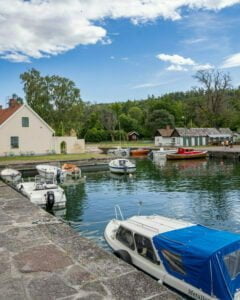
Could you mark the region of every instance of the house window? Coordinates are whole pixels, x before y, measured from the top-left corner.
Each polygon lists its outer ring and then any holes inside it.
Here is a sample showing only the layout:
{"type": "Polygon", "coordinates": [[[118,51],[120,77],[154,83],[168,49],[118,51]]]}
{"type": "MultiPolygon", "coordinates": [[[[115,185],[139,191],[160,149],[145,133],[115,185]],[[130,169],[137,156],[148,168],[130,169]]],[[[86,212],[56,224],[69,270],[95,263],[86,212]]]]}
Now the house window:
{"type": "Polygon", "coordinates": [[[116,236],[117,240],[118,240],[131,249],[134,250],[135,248],[133,236],[131,231],[125,228],[120,226],[117,232],[116,236]]]}
{"type": "Polygon", "coordinates": [[[15,136],[12,136],[10,139],[11,144],[11,148],[14,149],[19,148],[19,137],[15,136]]]}
{"type": "Polygon", "coordinates": [[[29,118],[27,117],[22,117],[22,127],[29,127],[29,118]]]}
{"type": "Polygon", "coordinates": [[[151,242],[150,239],[138,234],[135,234],[134,236],[137,250],[139,255],[140,255],[154,263],[157,263],[157,259],[151,242]]]}

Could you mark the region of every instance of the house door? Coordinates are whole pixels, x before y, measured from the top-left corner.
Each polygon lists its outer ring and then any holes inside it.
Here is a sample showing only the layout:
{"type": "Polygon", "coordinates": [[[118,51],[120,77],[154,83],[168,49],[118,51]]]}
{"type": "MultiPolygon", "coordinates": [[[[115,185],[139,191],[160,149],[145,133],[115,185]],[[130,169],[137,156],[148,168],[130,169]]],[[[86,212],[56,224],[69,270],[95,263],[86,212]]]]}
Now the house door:
{"type": "Polygon", "coordinates": [[[190,137],[188,137],[188,146],[190,146],[191,148],[192,144],[192,138],[190,137]]]}
{"type": "Polygon", "coordinates": [[[195,137],[195,146],[198,146],[198,137],[195,137]]]}
{"type": "Polygon", "coordinates": [[[60,150],[61,154],[66,154],[67,152],[67,145],[65,141],[62,141],[60,145],[60,150]]]}
{"type": "Polygon", "coordinates": [[[183,146],[187,146],[187,139],[184,135],[183,140],[183,146]]]}

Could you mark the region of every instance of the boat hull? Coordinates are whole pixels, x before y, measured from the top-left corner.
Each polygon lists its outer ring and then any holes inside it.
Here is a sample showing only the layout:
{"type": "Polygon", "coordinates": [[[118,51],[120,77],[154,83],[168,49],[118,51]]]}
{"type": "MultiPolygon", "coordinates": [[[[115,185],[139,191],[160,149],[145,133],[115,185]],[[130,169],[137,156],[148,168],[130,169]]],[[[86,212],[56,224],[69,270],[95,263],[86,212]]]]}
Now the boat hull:
{"type": "Polygon", "coordinates": [[[121,174],[127,174],[134,173],[136,171],[136,167],[128,167],[124,168],[118,167],[109,167],[109,168],[112,173],[121,174]]]}
{"type": "Polygon", "coordinates": [[[149,149],[140,149],[136,150],[131,150],[130,154],[132,155],[130,156],[147,156],[150,151],[149,149]]]}
{"type": "Polygon", "coordinates": [[[204,152],[192,154],[167,154],[167,156],[166,156],[168,160],[174,160],[191,159],[195,159],[206,158],[207,156],[207,151],[204,152]]]}

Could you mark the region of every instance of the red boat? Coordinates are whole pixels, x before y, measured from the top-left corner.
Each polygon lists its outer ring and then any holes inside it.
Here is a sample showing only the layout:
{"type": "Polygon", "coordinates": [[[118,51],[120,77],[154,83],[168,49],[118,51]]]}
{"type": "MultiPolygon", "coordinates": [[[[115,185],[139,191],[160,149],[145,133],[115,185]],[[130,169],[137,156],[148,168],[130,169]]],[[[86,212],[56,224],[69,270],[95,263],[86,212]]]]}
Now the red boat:
{"type": "Polygon", "coordinates": [[[143,149],[145,148],[141,149],[131,150],[130,154],[133,156],[147,156],[150,151],[149,149],[143,149]]]}
{"type": "Polygon", "coordinates": [[[189,148],[179,148],[177,152],[178,153],[171,154],[167,154],[167,159],[171,160],[184,159],[190,159],[201,158],[205,158],[207,155],[207,151],[202,151],[189,148]]]}

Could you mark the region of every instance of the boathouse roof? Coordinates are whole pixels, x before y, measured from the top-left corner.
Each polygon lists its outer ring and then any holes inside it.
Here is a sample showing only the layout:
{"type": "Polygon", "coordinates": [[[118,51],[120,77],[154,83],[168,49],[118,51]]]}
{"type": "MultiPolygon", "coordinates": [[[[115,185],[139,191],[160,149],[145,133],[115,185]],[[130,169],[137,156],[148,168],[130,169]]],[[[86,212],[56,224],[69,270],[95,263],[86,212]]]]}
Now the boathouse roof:
{"type": "Polygon", "coordinates": [[[231,137],[232,135],[232,131],[228,128],[187,128],[181,127],[183,128],[175,128],[175,130],[174,131],[178,133],[179,136],[187,136],[192,137],[196,136],[209,137],[231,137]]]}

